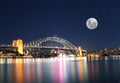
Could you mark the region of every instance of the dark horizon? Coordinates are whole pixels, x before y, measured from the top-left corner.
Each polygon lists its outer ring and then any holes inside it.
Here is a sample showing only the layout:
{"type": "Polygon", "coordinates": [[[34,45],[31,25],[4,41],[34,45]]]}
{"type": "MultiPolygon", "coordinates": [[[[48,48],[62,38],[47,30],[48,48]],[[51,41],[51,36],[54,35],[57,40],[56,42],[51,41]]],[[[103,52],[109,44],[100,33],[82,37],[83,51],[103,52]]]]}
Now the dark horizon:
{"type": "Polygon", "coordinates": [[[12,40],[21,38],[25,43],[28,42],[45,37],[48,37],[56,35],[69,41],[73,44],[77,46],[81,46],[86,49],[88,50],[95,49],[112,48],[116,48],[120,46],[120,37],[119,39],[120,31],[120,24],[119,20],[120,16],[119,8],[120,10],[119,0],[114,1],[112,0],[106,1],[102,0],[98,1],[94,0],[86,1],[88,0],[54,0],[48,1],[50,0],[44,1],[34,1],[30,0],[22,1],[13,1],[9,0],[7,1],[1,1],[0,6],[0,12],[1,10],[0,17],[0,28],[1,26],[0,35],[0,44],[11,44],[12,40]],[[89,30],[86,26],[86,20],[91,17],[95,17],[98,21],[98,27],[94,30],[89,30]]]}

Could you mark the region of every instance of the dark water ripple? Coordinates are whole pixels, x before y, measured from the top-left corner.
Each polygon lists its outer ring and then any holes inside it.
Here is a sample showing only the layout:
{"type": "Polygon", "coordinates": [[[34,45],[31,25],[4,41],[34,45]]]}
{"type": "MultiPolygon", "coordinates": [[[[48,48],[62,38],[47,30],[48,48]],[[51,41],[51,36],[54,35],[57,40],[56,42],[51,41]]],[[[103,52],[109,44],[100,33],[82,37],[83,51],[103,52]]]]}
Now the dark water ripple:
{"type": "Polygon", "coordinates": [[[117,57],[102,57],[98,58],[92,58],[89,60],[86,59],[88,58],[84,58],[83,60],[74,59],[76,60],[70,59],[71,60],[61,59],[44,59],[36,58],[20,59],[0,59],[0,83],[120,83],[120,59],[117,57]]]}

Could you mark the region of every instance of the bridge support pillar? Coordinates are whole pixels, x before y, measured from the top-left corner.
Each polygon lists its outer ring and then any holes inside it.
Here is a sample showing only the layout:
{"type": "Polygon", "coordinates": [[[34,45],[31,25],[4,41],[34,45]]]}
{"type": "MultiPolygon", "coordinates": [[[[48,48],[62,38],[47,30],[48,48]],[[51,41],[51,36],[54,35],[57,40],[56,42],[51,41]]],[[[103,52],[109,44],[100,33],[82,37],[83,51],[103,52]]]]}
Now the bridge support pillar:
{"type": "Polygon", "coordinates": [[[78,48],[78,56],[82,57],[82,47],[80,45],[78,48]]]}
{"type": "Polygon", "coordinates": [[[17,49],[18,53],[23,54],[23,41],[20,39],[16,40],[13,40],[12,46],[15,47],[19,48],[18,49],[18,51],[17,49]]]}

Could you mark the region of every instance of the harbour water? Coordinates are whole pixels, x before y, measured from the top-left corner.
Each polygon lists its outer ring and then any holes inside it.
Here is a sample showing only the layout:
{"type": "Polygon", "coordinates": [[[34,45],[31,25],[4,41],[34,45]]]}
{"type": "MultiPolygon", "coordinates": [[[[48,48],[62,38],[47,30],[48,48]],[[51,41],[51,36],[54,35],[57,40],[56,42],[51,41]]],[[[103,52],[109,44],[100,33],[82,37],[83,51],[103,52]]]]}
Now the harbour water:
{"type": "Polygon", "coordinates": [[[28,58],[22,59],[24,58],[11,59],[13,58],[7,59],[0,59],[0,83],[120,83],[120,61],[119,57],[106,57],[92,58],[89,60],[85,57],[82,59],[73,59],[53,58],[28,58]]]}

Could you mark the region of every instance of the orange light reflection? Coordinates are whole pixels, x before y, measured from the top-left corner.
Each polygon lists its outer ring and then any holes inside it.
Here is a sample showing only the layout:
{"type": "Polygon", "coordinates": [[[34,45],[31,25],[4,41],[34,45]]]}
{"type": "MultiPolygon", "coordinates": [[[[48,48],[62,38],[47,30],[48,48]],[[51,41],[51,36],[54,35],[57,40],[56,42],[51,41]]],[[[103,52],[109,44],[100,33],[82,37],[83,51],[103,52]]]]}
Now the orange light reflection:
{"type": "Polygon", "coordinates": [[[16,83],[23,83],[23,64],[22,59],[17,59],[18,63],[16,65],[16,83]]]}

